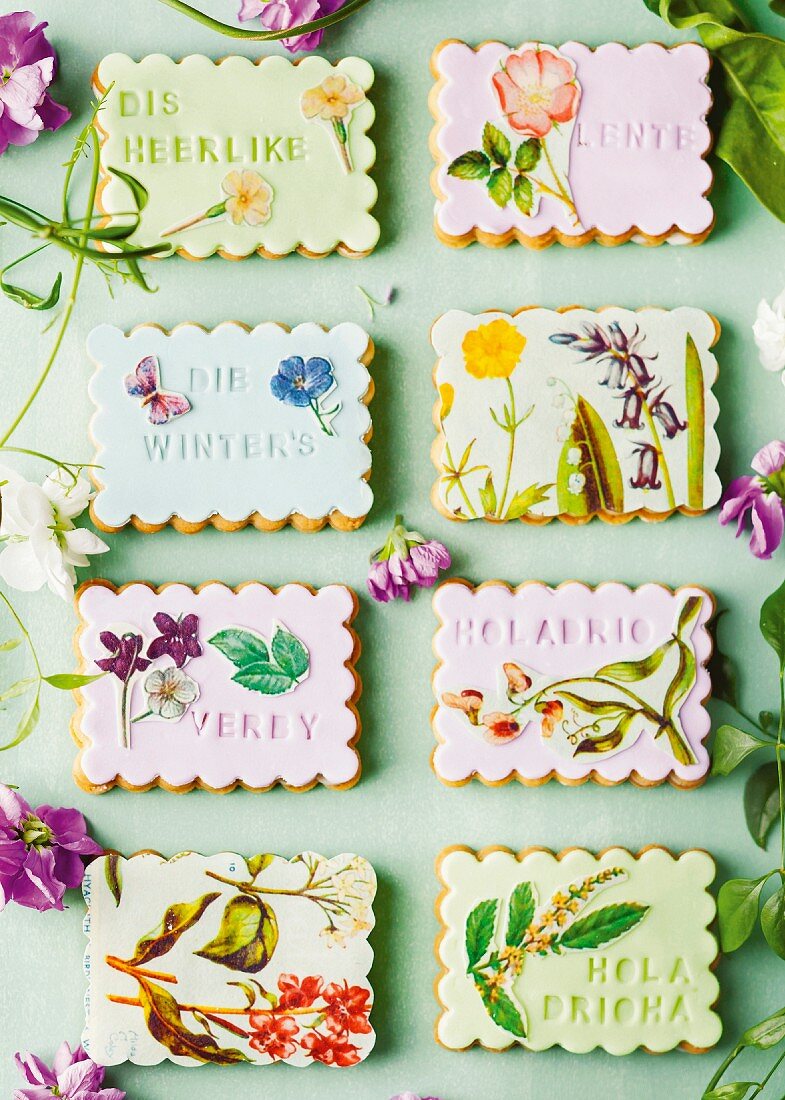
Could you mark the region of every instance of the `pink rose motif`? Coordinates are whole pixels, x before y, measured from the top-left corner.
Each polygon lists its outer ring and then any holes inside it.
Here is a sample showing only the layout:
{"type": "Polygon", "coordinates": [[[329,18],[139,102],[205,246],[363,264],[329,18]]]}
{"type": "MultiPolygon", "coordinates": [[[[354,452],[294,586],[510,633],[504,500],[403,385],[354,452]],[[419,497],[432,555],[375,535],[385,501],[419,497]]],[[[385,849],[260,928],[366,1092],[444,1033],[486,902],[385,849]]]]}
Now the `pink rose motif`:
{"type": "Polygon", "coordinates": [[[518,133],[540,139],[550,133],[554,123],[565,123],[574,118],[578,109],[580,94],[571,62],[546,49],[540,50],[528,49],[519,54],[514,53],[509,56],[503,71],[494,75],[493,83],[503,111],[511,127],[518,133]]]}

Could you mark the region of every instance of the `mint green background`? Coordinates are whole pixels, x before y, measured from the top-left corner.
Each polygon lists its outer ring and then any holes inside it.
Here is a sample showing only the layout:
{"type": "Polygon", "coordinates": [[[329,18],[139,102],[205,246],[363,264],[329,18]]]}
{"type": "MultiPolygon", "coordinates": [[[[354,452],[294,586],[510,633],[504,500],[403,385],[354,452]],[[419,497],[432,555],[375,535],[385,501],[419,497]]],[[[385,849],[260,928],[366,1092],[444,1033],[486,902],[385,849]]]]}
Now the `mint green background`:
{"type": "MultiPolygon", "coordinates": [[[[758,605],[782,580],[782,561],[759,563],[711,516],[652,525],[528,528],[451,525],[429,504],[432,387],[429,325],[443,310],[540,305],[694,305],[714,311],[725,328],[719,348],[723,480],[743,471],[756,448],[782,433],[783,388],[758,366],[750,328],[758,298],[777,294],[785,282],[785,231],[720,167],[715,192],[718,230],[701,248],[551,249],[544,253],[446,249],[433,237],[428,132],[429,54],[442,37],[487,38],[639,42],[670,37],[639,0],[506,0],[377,0],[328,38],[328,57],[359,53],[377,67],[379,215],[384,243],[369,260],[171,261],[151,267],[157,296],[122,288],[112,303],[99,278],[89,273],[57,370],[14,442],[89,461],[86,335],[96,323],[263,321],[366,321],[356,284],[377,292],[393,282],[398,299],[370,328],[377,343],[374,458],[377,505],[367,526],[355,534],[279,534],[117,535],[94,573],[121,582],[182,580],[346,582],[362,590],[368,554],[381,542],[394,509],[452,547],[456,575],[481,579],[699,583],[712,588],[729,611],[723,635],[742,663],[746,707],[774,706],[774,659],[756,633],[758,605]]],[[[30,741],[0,759],[0,778],[20,785],[30,800],[83,808],[100,842],[130,853],[138,848],[297,852],[309,846],[330,854],[355,849],[373,861],[381,882],[374,935],[377,1047],[369,1062],[347,1073],[290,1069],[116,1069],[110,1079],[134,1100],[222,1099],[241,1088],[281,1100],[383,1100],[406,1088],[452,1100],[557,1095],[579,1083],[582,1095],[698,1097],[722,1054],[613,1057],[605,1055],[448,1053],[434,1045],[434,858],[449,843],[602,847],[612,844],[710,848],[718,859],[721,876],[761,873],[770,863],[746,836],[741,802],[744,772],[696,791],[579,788],[444,789],[429,770],[433,617],[426,593],[409,606],[377,607],[361,596],[364,778],[355,791],[229,796],[113,793],[99,799],[79,792],[69,775],[75,750],[68,733],[71,698],[46,694],[41,726],[30,741]]],[[[82,1024],[82,903],[74,894],[68,913],[40,915],[11,906],[0,918],[0,1093],[7,1097],[15,1079],[9,1058],[19,1048],[50,1054],[63,1037],[76,1041],[82,1024]]],[[[233,45],[149,0],[38,0],[37,15],[48,19],[64,65],[58,93],[81,117],[88,106],[90,70],[106,51],[228,54],[233,45]]],[[[727,1039],[783,1003],[783,966],[756,939],[720,968],[727,1039]]],[[[52,211],[76,125],[0,159],[1,190],[52,211]]],[[[39,318],[2,301],[2,422],[9,421],[49,346],[39,318]]],[[[18,599],[49,672],[71,668],[74,613],[46,592],[18,599]]],[[[782,31],[785,25],[755,1],[761,26],[782,31]]],[[[214,0],[212,11],[230,19],[235,0],[214,0]]],[[[0,256],[11,258],[12,234],[1,231],[0,256]]],[[[12,714],[0,716],[4,734],[12,728],[12,714]]]]}

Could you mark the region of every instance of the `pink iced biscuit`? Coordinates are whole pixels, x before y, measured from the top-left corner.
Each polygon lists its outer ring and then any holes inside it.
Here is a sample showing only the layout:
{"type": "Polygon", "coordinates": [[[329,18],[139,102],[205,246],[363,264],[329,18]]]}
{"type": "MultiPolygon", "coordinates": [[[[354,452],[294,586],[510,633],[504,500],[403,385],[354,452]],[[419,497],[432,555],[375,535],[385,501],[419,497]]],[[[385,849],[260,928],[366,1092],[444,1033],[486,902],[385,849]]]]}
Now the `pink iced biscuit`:
{"type": "Polygon", "coordinates": [[[438,47],[432,65],[438,82],[431,101],[437,124],[432,143],[438,164],[434,177],[437,234],[447,243],[460,246],[476,239],[495,246],[515,240],[539,248],[559,240],[578,245],[593,239],[612,245],[634,238],[645,243],[699,243],[709,234],[715,217],[707,196],[713,177],[705,158],[713,140],[705,119],[713,101],[706,80],[711,60],[705,48],[691,42],[671,49],[651,43],[631,49],[614,42],[593,50],[573,41],[558,47],[530,42],[514,48],[494,41],[475,49],[454,40],[438,47]],[[488,123],[502,135],[502,142],[484,140],[488,123]]]}
{"type": "Polygon", "coordinates": [[[697,787],[706,777],[710,761],[704,743],[711,726],[705,705],[711,686],[706,664],[713,648],[706,626],[714,611],[713,596],[695,585],[675,591],[653,583],[634,590],[614,582],[593,589],[573,581],[554,589],[533,581],[514,590],[502,582],[490,582],[475,588],[463,580],[442,584],[433,600],[440,625],[433,644],[439,661],[433,680],[437,704],[433,722],[438,744],[432,759],[437,776],[448,785],[461,785],[475,776],[490,785],[515,779],[536,786],[554,777],[572,786],[591,779],[607,785],[629,781],[648,787],[668,781],[678,787],[697,787]]]}
{"type": "Polygon", "coordinates": [[[238,785],[262,791],[278,783],[304,790],[318,783],[347,789],[359,779],[360,761],[354,746],[361,731],[355,704],[361,689],[353,665],[360,648],[351,624],[356,612],[356,597],[350,589],[336,584],[316,591],[295,583],[275,591],[255,581],[234,590],[214,581],[196,590],[179,583],[156,589],[139,582],[117,589],[105,582],[87,582],[76,596],[81,624],[76,641],[82,669],[89,674],[107,673],[76,694],[81,702],[72,727],[81,749],[74,772],[81,787],[98,794],[117,784],[136,791],[156,785],[179,791],[200,787],[220,792],[238,785]]]}

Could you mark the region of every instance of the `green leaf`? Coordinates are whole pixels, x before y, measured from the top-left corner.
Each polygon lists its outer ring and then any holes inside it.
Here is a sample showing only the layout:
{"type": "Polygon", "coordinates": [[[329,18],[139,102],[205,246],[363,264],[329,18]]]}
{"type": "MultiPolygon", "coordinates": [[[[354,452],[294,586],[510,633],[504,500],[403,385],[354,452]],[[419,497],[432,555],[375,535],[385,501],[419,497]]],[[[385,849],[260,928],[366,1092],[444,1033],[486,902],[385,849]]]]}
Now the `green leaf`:
{"type": "Polygon", "coordinates": [[[96,675],[58,674],[43,677],[43,680],[52,687],[59,690],[66,691],[78,689],[86,686],[104,677],[107,673],[100,673],[96,675]]]}
{"type": "Polygon", "coordinates": [[[241,667],[231,680],[248,690],[257,692],[264,695],[282,695],[291,689],[293,685],[292,678],[280,670],[277,666],[266,661],[241,667]]]}
{"type": "Polygon", "coordinates": [[[761,926],[766,940],[771,948],[780,958],[785,959],[785,884],[781,884],[775,893],[765,902],[761,914],[761,926]]]}
{"type": "Polygon", "coordinates": [[[209,644],[216,648],[235,665],[239,668],[259,662],[269,662],[269,650],[263,639],[248,631],[237,628],[230,628],[221,631],[209,639],[209,644]]]}
{"type": "Polygon", "coordinates": [[[493,474],[489,472],[486,479],[485,486],[479,490],[479,496],[484,515],[489,516],[494,516],[498,502],[493,480],[493,474]]]}
{"type": "Polygon", "coordinates": [[[49,294],[45,297],[5,281],[2,271],[0,274],[0,289],[7,298],[17,304],[21,305],[25,308],[37,311],[46,311],[52,309],[59,301],[62,283],[62,273],[57,274],[49,294]]]}
{"type": "Polygon", "coordinates": [[[704,507],[704,479],[706,419],[704,374],[699,352],[692,336],[688,334],[686,340],[685,367],[686,405],[688,433],[688,456],[687,461],[688,483],[688,503],[690,508],[696,511],[702,511],[704,507]]]}
{"type": "Polygon", "coordinates": [[[672,641],[668,641],[659,647],[649,656],[637,661],[619,662],[605,666],[596,673],[597,677],[608,679],[623,683],[631,683],[643,681],[654,675],[660,668],[665,657],[673,645],[672,641]]]}
{"type": "Polygon", "coordinates": [[[769,7],[774,14],[785,17],[785,0],[769,0],[769,7]]]}
{"type": "Polygon", "coordinates": [[[534,137],[523,142],[516,151],[515,166],[519,173],[527,173],[533,171],[537,166],[542,154],[542,146],[540,141],[534,137]]]}
{"type": "Polygon", "coordinates": [[[680,29],[688,29],[701,23],[712,20],[724,26],[744,28],[746,24],[743,15],[733,0],[644,0],[645,5],[659,15],[670,25],[680,29]]]}
{"type": "Polygon", "coordinates": [[[506,207],[513,195],[513,180],[509,171],[505,168],[500,168],[493,171],[488,182],[488,190],[491,198],[498,206],[502,208],[506,207]]]}
{"type": "Polygon", "coordinates": [[[525,934],[534,917],[535,907],[535,899],[531,882],[521,882],[514,890],[509,903],[506,942],[507,946],[518,947],[522,942],[525,934]]]}
{"type": "Polygon", "coordinates": [[[721,1085],[716,1088],[704,1093],[701,1100],[743,1100],[748,1094],[751,1087],[757,1086],[757,1082],[734,1082],[721,1085]]]}
{"type": "Polygon", "coordinates": [[[138,941],[133,957],[128,962],[134,966],[145,965],[170,951],[179,940],[182,935],[196,925],[211,904],[220,897],[220,893],[208,893],[189,903],[176,903],[168,907],[159,927],[138,941]]]}
{"type": "Polygon", "coordinates": [[[465,933],[465,941],[469,969],[477,965],[484,957],[488,949],[494,933],[499,902],[495,900],[485,900],[475,907],[467,918],[465,933]]]}
{"type": "Polygon", "coordinates": [[[742,1036],[741,1044],[747,1047],[753,1047],[763,1050],[771,1049],[785,1039],[785,1007],[747,1030],[742,1036]]]}
{"type": "Polygon", "coordinates": [[[663,714],[669,720],[674,721],[678,715],[683,701],[688,695],[695,683],[697,671],[697,662],[692,649],[679,638],[676,638],[679,656],[677,669],[666,693],[663,705],[663,714]]]}
{"type": "Polygon", "coordinates": [[[526,216],[530,215],[532,211],[534,200],[533,186],[530,179],[524,175],[518,175],[515,179],[513,189],[513,195],[515,203],[520,212],[526,216]]]}
{"type": "Polygon", "coordinates": [[[780,669],[785,668],[785,583],[767,598],[761,609],[760,620],[760,630],[765,640],[776,652],[780,662],[780,669]]]}
{"type": "Polygon", "coordinates": [[[194,954],[232,970],[244,973],[258,973],[267,966],[277,946],[279,935],[277,920],[274,912],[260,897],[241,895],[231,899],[226,905],[219,930],[215,938],[194,954]]]}
{"type": "Polygon", "coordinates": [[[106,883],[114,899],[116,907],[120,905],[122,894],[122,872],[120,860],[121,857],[116,853],[109,853],[106,857],[104,870],[106,883]]]}
{"type": "Polygon", "coordinates": [[[481,151],[470,151],[456,158],[450,165],[448,169],[448,175],[465,180],[480,180],[487,179],[491,171],[489,158],[481,151]]]}
{"type": "Polygon", "coordinates": [[[533,508],[547,500],[551,490],[555,486],[551,484],[544,485],[534,484],[526,489],[515,494],[512,498],[506,510],[504,518],[508,520],[520,519],[531,512],[533,508]]]}
{"type": "Polygon", "coordinates": [[[756,879],[735,879],[726,881],[720,889],[718,897],[718,913],[722,950],[727,953],[731,953],[741,947],[751,935],[757,921],[761,891],[769,875],[756,879]]]}
{"type": "Polygon", "coordinates": [[[484,980],[477,978],[475,984],[490,1017],[501,1029],[519,1038],[526,1038],[526,1029],[520,1012],[506,992],[501,987],[489,988],[484,980]]]}
{"type": "Polygon", "coordinates": [[[745,816],[748,829],[757,846],[765,850],[770,830],[779,817],[780,808],[778,770],[775,761],[763,765],[750,775],[745,786],[744,801],[745,816]]]}
{"type": "Polygon", "coordinates": [[[503,167],[509,163],[512,153],[511,143],[507,136],[490,122],[485,125],[483,136],[483,148],[485,153],[492,162],[503,167]]]}
{"type": "Polygon", "coordinates": [[[615,942],[633,930],[644,919],[650,907],[633,901],[605,907],[577,920],[562,934],[557,943],[560,948],[572,950],[595,950],[615,942]]]}
{"type": "Polygon", "coordinates": [[[770,731],[774,725],[775,721],[775,715],[770,711],[762,710],[759,714],[759,722],[764,731],[770,731]]]}
{"type": "Polygon", "coordinates": [[[701,609],[702,601],[701,597],[697,596],[689,596],[685,602],[680,612],[677,624],[676,632],[678,636],[684,640],[690,636],[692,631],[688,630],[697,618],[701,609]]]}
{"type": "Polygon", "coordinates": [[[186,1057],[202,1063],[210,1063],[220,1065],[230,1065],[249,1061],[245,1054],[234,1048],[221,1048],[209,1033],[195,1034],[188,1029],[183,1022],[180,1008],[174,997],[165,989],[155,983],[139,980],[139,998],[148,1030],[155,1040],[160,1043],[176,1057],[186,1057]]]}
{"type": "Polygon", "coordinates": [[[602,511],[621,514],[624,510],[624,483],[618,458],[608,430],[599,415],[586,399],[578,396],[575,407],[575,418],[569,439],[565,443],[560,459],[557,478],[557,493],[560,513],[569,516],[586,517],[602,511]],[[575,450],[580,452],[577,465],[570,462],[575,450]]]}
{"type": "Polygon", "coordinates": [[[131,192],[137,211],[140,212],[145,208],[149,200],[149,194],[145,186],[137,179],[133,176],[110,165],[108,172],[122,181],[127,185],[131,192]]]}
{"type": "Polygon", "coordinates": [[[37,677],[31,677],[18,680],[12,684],[0,694],[0,703],[6,702],[19,697],[26,693],[34,685],[38,682],[37,677]]]}
{"type": "Polygon", "coordinates": [[[721,726],[716,732],[712,754],[712,775],[719,776],[727,776],[751,754],[769,744],[756,737],[728,724],[721,726]]]}
{"type": "Polygon", "coordinates": [[[28,708],[19,721],[17,725],[14,737],[11,741],[4,745],[0,746],[0,751],[4,751],[16,747],[30,736],[36,727],[40,718],[40,714],[39,695],[37,690],[35,696],[28,708]]]}
{"type": "Polygon", "coordinates": [[[248,871],[254,880],[275,861],[275,855],[264,853],[266,854],[259,854],[247,860],[248,871]]]}
{"type": "Polygon", "coordinates": [[[617,700],[594,700],[570,691],[559,688],[554,690],[553,694],[588,714],[597,717],[619,717],[631,713],[634,709],[625,702],[617,700]]]}
{"type": "Polygon", "coordinates": [[[737,677],[736,670],[732,660],[721,650],[717,638],[719,622],[727,612],[724,608],[717,616],[714,623],[714,645],[713,652],[708,665],[708,669],[711,680],[713,697],[727,703],[733,708],[738,710],[737,677]]]}
{"type": "Polygon", "coordinates": [[[273,636],[271,644],[272,655],[282,671],[292,680],[300,680],[308,670],[310,665],[310,660],[308,651],[302,642],[293,634],[279,626],[273,636]]]}
{"type": "Polygon", "coordinates": [[[21,639],[17,638],[13,639],[10,639],[0,644],[0,652],[9,652],[17,648],[21,645],[21,639]]]}

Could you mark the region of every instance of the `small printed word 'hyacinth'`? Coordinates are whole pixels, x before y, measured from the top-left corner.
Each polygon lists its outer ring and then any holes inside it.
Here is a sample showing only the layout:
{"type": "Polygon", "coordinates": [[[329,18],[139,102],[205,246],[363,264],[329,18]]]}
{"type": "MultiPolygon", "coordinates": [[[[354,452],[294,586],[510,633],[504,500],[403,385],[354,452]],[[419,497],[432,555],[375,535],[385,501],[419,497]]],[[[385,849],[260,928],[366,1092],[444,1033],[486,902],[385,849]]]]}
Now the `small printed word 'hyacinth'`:
{"type": "Polygon", "coordinates": [[[44,34],[47,23],[36,23],[32,12],[16,12],[0,16],[0,155],[6,152],[10,145],[22,146],[32,144],[43,130],[55,131],[70,119],[70,111],[53,100],[47,90],[56,76],[57,64],[55,52],[44,34]]]}
{"type": "Polygon", "coordinates": [[[749,548],[755,556],[761,559],[769,559],[782,542],[785,531],[785,441],[772,441],[755,455],[751,463],[755,475],[745,475],[734,480],[725,492],[719,518],[722,525],[737,523],[737,538],[742,534],[748,514],[751,522],[752,532],[749,548]]]}
{"type": "Polygon", "coordinates": [[[407,531],[403,524],[403,517],[399,515],[385,545],[371,557],[371,565],[368,578],[368,586],[371,596],[378,601],[385,603],[398,598],[409,601],[412,588],[431,588],[436,582],[440,572],[449,568],[451,564],[451,555],[443,544],[435,540],[426,540],[420,533],[407,531]]]}
{"type": "MultiPolygon", "coordinates": [[[[269,30],[280,31],[299,26],[333,14],[343,7],[345,0],[242,0],[238,17],[240,21],[247,21],[259,17],[263,25],[269,30]]],[[[283,38],[283,44],[291,53],[316,50],[321,44],[324,33],[322,29],[308,34],[283,38]]]]}
{"type": "Polygon", "coordinates": [[[25,1082],[25,1086],[14,1091],[12,1100],[43,1100],[50,1096],[59,1097],[63,1100],[124,1100],[126,1093],[114,1088],[102,1088],[106,1070],[92,1061],[80,1045],[74,1052],[65,1041],[57,1051],[51,1069],[36,1055],[29,1053],[23,1055],[16,1053],[15,1060],[17,1067],[25,1082]]]}
{"type": "Polygon", "coordinates": [[[89,837],[83,815],[76,810],[43,805],[34,810],[17,792],[0,784],[0,910],[10,901],[43,912],[51,909],[62,910],[65,890],[79,887],[84,876],[83,857],[99,855],[104,850],[89,837]]]}

